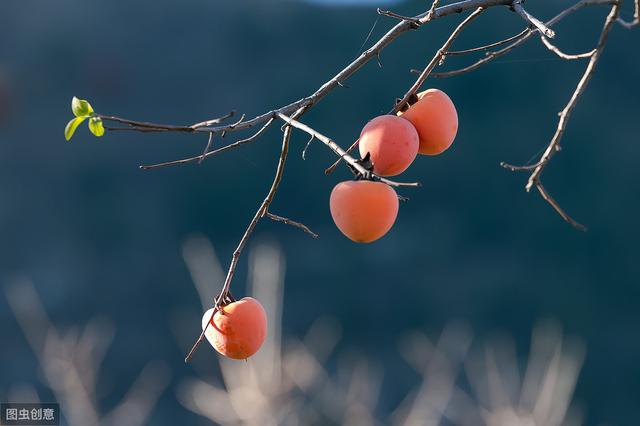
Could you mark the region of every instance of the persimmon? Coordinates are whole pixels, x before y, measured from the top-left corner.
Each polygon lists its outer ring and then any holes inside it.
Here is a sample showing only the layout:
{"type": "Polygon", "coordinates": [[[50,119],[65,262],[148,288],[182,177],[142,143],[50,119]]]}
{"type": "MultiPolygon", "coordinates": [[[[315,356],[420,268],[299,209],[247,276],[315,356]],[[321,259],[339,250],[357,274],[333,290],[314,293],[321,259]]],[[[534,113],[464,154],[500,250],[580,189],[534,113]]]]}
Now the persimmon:
{"type": "Polygon", "coordinates": [[[359,140],[359,151],[363,159],[368,152],[373,165],[373,172],[381,176],[392,176],[397,175],[405,171],[417,156],[419,144],[419,139],[417,131],[409,121],[393,115],[382,115],[371,120],[362,129],[359,140]]]}
{"type": "Polygon", "coordinates": [[[210,318],[212,323],[206,329],[205,336],[216,351],[225,356],[234,359],[247,359],[258,351],[263,343],[266,336],[267,319],[263,306],[255,299],[248,296],[240,300],[233,302],[223,307],[211,318],[212,308],[203,315],[202,326],[204,330],[210,318]]]}
{"type": "Polygon", "coordinates": [[[454,141],[458,128],[458,116],[455,106],[447,94],[440,90],[436,89],[429,89],[417,94],[418,101],[411,105],[406,111],[398,113],[398,115],[410,121],[416,129],[419,136],[419,153],[427,155],[436,155],[441,153],[448,149],[454,141]]]}
{"type": "Polygon", "coordinates": [[[399,204],[396,192],[389,186],[383,183],[364,180],[357,181],[345,181],[337,184],[331,192],[330,201],[330,209],[333,220],[340,231],[351,240],[362,243],[367,243],[377,240],[386,234],[392,227],[398,214],[399,204]]]}

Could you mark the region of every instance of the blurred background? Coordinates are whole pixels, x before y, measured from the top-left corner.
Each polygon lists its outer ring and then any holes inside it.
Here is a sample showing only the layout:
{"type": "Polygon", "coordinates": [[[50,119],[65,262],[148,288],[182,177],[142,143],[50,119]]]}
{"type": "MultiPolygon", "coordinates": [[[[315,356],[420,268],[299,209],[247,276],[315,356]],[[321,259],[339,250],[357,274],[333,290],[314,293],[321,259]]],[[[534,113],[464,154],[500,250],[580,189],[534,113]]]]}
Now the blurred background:
{"type": "MultiPolygon", "coordinates": [[[[458,108],[460,129],[454,146],[440,157],[420,157],[401,179],[423,181],[423,188],[400,191],[411,200],[402,204],[396,225],[382,241],[358,246],[339,234],[327,210],[330,188],[351,175],[344,166],[328,177],[322,172],[335,158],[325,147],[313,142],[304,161],[299,156],[309,137],[295,131],[285,177],[271,211],[303,222],[321,235],[316,241],[294,228],[265,220],[260,223],[239,266],[233,287],[236,297],[262,291],[271,312],[270,350],[246,363],[227,364],[205,343],[190,365],[182,363],[185,352],[199,333],[203,302],[221,288],[220,269],[225,270],[238,240],[270,185],[280,145],[278,125],[254,143],[196,164],[143,172],[137,166],[200,154],[207,142],[203,135],[110,133],[97,140],[82,126],[69,144],[62,137],[73,95],[89,100],[97,112],[162,123],[189,124],[236,110],[251,116],[308,95],[358,55],[370,29],[375,41],[396,21],[375,14],[379,5],[410,16],[426,10],[425,2],[304,1],[153,1],[3,0],[0,11],[0,401],[60,401],[66,424],[414,424],[559,424],[636,425],[640,416],[640,283],[638,143],[640,32],[615,27],[597,70],[569,123],[562,150],[543,174],[546,187],[569,213],[590,228],[586,234],[572,229],[536,194],[525,194],[526,176],[501,170],[499,162],[524,163],[546,145],[586,63],[561,61],[533,38],[522,47],[472,73],[448,79],[429,79],[425,86],[446,90],[458,108]]],[[[386,112],[415,79],[408,70],[423,67],[462,17],[453,16],[401,37],[381,54],[382,69],[372,62],[303,117],[305,122],[347,147],[370,118],[386,112]]],[[[520,32],[524,22],[506,8],[493,8],[467,28],[453,48],[476,47],[520,32]]],[[[556,44],[571,54],[593,48],[607,8],[588,8],[558,24],[556,44]]],[[[547,20],[574,0],[528,3],[529,11],[547,20]]],[[[441,70],[467,65],[473,57],[448,58],[441,70]]]]}

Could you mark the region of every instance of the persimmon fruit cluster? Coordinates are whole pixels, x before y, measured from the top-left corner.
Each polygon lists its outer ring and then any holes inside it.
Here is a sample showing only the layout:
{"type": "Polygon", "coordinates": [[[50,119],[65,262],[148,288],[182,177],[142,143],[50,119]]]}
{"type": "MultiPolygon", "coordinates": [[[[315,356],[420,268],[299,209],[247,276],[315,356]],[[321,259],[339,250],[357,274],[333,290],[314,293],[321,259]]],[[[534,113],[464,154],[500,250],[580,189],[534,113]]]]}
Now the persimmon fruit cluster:
{"type": "MultiPolygon", "coordinates": [[[[395,176],[405,171],[413,162],[418,154],[431,155],[440,154],[450,147],[457,133],[458,119],[455,106],[445,93],[435,88],[417,94],[417,100],[404,111],[394,115],[382,115],[371,120],[362,129],[359,140],[359,151],[364,164],[368,162],[373,173],[378,176],[395,176]]],[[[330,196],[330,209],[333,220],[342,233],[355,242],[370,243],[384,236],[394,225],[399,209],[399,199],[394,189],[383,182],[365,179],[340,182],[333,189],[330,196]]],[[[207,339],[217,352],[232,359],[246,359],[257,353],[264,341],[267,330],[267,320],[265,310],[257,300],[247,297],[218,308],[212,308],[205,312],[201,323],[207,339]]]]}
{"type": "MultiPolygon", "coordinates": [[[[415,101],[404,111],[399,112],[395,115],[384,115],[376,117],[367,123],[362,130],[358,141],[360,157],[371,162],[371,171],[378,176],[395,176],[405,171],[413,162],[418,154],[429,155],[437,155],[447,150],[452,144],[458,129],[458,118],[456,109],[452,101],[443,91],[436,89],[429,89],[418,94],[415,101]]],[[[351,240],[361,243],[372,242],[384,236],[392,227],[397,217],[399,206],[398,197],[394,189],[382,182],[367,180],[342,181],[333,188],[330,197],[330,210],[333,220],[340,231],[351,240]]]]}

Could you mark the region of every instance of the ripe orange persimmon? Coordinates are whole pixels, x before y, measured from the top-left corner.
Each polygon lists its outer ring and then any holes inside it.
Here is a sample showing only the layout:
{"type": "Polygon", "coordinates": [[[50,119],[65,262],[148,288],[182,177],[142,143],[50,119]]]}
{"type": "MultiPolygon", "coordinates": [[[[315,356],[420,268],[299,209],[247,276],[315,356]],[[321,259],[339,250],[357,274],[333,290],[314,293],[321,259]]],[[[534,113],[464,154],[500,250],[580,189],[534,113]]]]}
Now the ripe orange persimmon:
{"type": "Polygon", "coordinates": [[[399,205],[397,194],[392,188],[383,183],[364,180],[358,181],[347,181],[337,184],[331,192],[330,201],[330,209],[332,217],[340,231],[347,237],[356,242],[367,243],[377,240],[386,234],[392,227],[397,216],[399,205]]]}
{"type": "Polygon", "coordinates": [[[456,109],[453,103],[447,94],[437,89],[429,89],[418,94],[418,101],[409,107],[406,111],[397,114],[411,122],[415,127],[419,136],[419,154],[436,155],[441,153],[450,147],[457,133],[458,127],[458,118],[456,109]]]}
{"type": "Polygon", "coordinates": [[[397,175],[405,171],[417,156],[419,143],[418,133],[412,124],[406,120],[393,115],[382,115],[371,120],[362,129],[359,140],[359,149],[362,159],[369,153],[373,166],[373,172],[381,176],[392,176],[397,175]]]}
{"type": "MultiPolygon", "coordinates": [[[[262,306],[257,300],[250,297],[246,297],[223,307],[221,311],[216,312],[210,325],[206,329],[205,336],[217,352],[232,359],[246,359],[258,351],[265,339],[267,323],[266,314],[262,306]]],[[[204,329],[211,317],[212,308],[203,315],[202,325],[204,329]]]]}

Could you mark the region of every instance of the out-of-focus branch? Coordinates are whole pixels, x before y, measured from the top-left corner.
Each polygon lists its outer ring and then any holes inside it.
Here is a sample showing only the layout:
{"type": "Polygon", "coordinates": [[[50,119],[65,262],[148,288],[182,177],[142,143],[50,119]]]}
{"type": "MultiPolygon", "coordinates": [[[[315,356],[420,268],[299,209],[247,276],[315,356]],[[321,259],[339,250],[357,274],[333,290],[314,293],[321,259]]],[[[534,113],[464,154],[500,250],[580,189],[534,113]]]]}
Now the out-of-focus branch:
{"type": "Polygon", "coordinates": [[[100,425],[137,426],[145,425],[160,396],[168,384],[169,370],[163,363],[153,362],[144,368],[138,379],[110,415],[104,416],[100,414],[96,391],[97,377],[103,358],[113,336],[110,327],[101,322],[90,322],[80,334],[73,331],[62,334],[51,322],[33,285],[28,280],[19,280],[8,286],[5,291],[10,307],[42,369],[46,383],[54,394],[69,425],[74,426],[100,425]]]}

